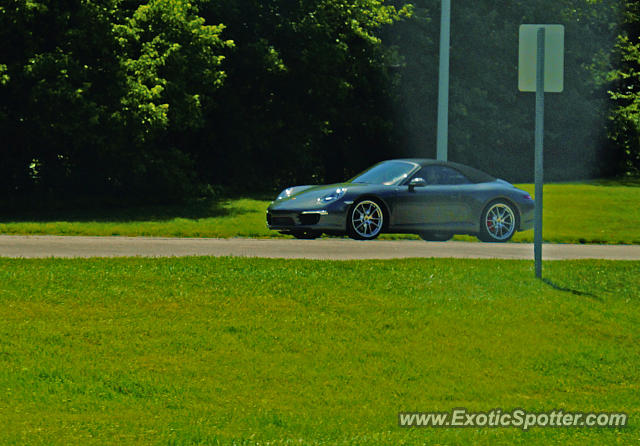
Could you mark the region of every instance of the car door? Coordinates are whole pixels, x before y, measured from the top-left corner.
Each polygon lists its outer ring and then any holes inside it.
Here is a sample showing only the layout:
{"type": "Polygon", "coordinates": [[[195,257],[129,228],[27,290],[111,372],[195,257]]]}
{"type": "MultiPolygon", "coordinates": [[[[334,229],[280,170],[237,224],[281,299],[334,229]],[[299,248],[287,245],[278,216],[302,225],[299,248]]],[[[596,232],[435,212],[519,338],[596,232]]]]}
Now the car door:
{"type": "Polygon", "coordinates": [[[463,198],[471,183],[463,174],[454,169],[447,166],[434,164],[425,166],[402,185],[398,186],[395,204],[395,213],[394,226],[399,229],[414,230],[448,230],[463,227],[470,218],[471,211],[468,201],[463,198]],[[409,187],[408,185],[413,178],[424,178],[426,185],[418,187],[409,187]]]}

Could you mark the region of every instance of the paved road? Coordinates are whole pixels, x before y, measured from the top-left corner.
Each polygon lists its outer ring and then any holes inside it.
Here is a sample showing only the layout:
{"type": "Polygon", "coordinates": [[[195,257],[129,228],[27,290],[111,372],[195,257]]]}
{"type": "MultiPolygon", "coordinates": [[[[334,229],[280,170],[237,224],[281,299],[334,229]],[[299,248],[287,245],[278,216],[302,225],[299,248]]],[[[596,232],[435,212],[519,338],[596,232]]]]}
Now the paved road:
{"type": "MultiPolygon", "coordinates": [[[[490,258],[515,259],[533,259],[533,245],[516,243],[498,244],[458,242],[390,241],[379,240],[366,242],[335,238],[312,240],[274,239],[242,239],[127,237],[36,236],[0,236],[0,257],[29,258],[60,257],[111,257],[134,256],[153,257],[205,255],[210,256],[237,256],[283,258],[333,259],[337,260],[360,259],[381,259],[415,257],[490,258]]],[[[591,245],[545,244],[543,248],[543,258],[550,260],[595,258],[625,260],[640,260],[640,245],[591,245]]]]}

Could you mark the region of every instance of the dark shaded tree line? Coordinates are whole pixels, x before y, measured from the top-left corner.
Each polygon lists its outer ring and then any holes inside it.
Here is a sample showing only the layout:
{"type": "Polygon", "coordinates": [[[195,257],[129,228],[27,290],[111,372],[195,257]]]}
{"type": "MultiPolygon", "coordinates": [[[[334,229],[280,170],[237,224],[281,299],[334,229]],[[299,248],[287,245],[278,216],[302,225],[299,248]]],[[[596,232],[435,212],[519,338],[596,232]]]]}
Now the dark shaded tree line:
{"type": "MultiPolygon", "coordinates": [[[[41,197],[103,196],[168,200],[209,193],[217,187],[269,190],[293,183],[338,181],[376,161],[401,156],[435,157],[435,137],[440,0],[394,1],[368,0],[147,0],[6,0],[0,5],[0,195],[7,197],[41,197]]],[[[560,180],[638,172],[640,165],[639,77],[640,45],[638,33],[640,16],[635,2],[586,0],[482,2],[453,2],[450,114],[450,159],[479,167],[516,182],[532,178],[533,97],[517,91],[517,30],[520,23],[563,23],[566,27],[565,93],[547,96],[547,177],[560,180]]]]}
{"type": "Polygon", "coordinates": [[[609,93],[613,108],[609,116],[610,121],[609,134],[611,147],[609,149],[619,156],[621,162],[619,168],[622,172],[640,174],[640,2],[633,0],[627,0],[624,4],[624,13],[621,32],[618,36],[614,54],[614,67],[609,73],[608,79],[610,87],[609,93]]]}

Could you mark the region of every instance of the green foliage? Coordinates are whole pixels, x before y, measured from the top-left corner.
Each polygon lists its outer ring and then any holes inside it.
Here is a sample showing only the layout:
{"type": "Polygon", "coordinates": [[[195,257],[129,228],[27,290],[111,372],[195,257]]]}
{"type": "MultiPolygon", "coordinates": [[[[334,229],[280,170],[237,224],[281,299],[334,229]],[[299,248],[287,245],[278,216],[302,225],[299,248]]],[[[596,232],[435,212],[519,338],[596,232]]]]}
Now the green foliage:
{"type": "MultiPolygon", "coordinates": [[[[162,199],[199,195],[212,185],[269,189],[294,184],[343,180],[377,160],[401,156],[434,156],[440,0],[366,0],[84,0],[6,0],[0,8],[0,131],[5,140],[0,150],[0,195],[47,199],[79,193],[162,199]]],[[[532,95],[517,92],[517,28],[520,23],[563,23],[566,27],[565,93],[547,96],[546,154],[548,179],[575,179],[635,171],[638,164],[638,2],[626,1],[545,0],[504,2],[482,1],[453,3],[452,30],[449,153],[452,160],[470,164],[513,181],[529,181],[532,174],[532,95]],[[604,122],[610,117],[608,148],[604,122]]]]}
{"type": "Polygon", "coordinates": [[[215,133],[206,137],[219,149],[211,153],[202,150],[202,165],[209,166],[209,182],[224,181],[237,184],[240,177],[245,186],[283,186],[292,181],[332,181],[344,179],[351,172],[378,159],[384,147],[392,149],[389,139],[389,130],[393,118],[387,109],[391,83],[385,68],[384,49],[377,34],[379,29],[408,14],[407,10],[387,5],[377,0],[311,0],[294,2],[282,0],[266,2],[256,0],[239,2],[201,2],[200,9],[205,18],[219,20],[227,25],[227,33],[238,45],[227,61],[228,80],[220,94],[220,107],[211,110],[208,121],[216,124],[215,133]]]}
{"type": "MultiPolygon", "coordinates": [[[[547,94],[545,101],[545,178],[552,180],[579,179],[611,174],[614,170],[604,147],[605,138],[604,125],[608,110],[606,86],[598,83],[596,77],[606,75],[608,56],[613,48],[619,24],[619,2],[590,2],[588,6],[582,0],[498,2],[482,0],[475,2],[452,2],[449,132],[449,159],[469,164],[512,181],[531,181],[533,176],[533,94],[518,92],[518,26],[524,23],[560,23],[565,25],[565,91],[561,94],[547,94]]],[[[394,106],[397,143],[406,156],[435,157],[440,14],[440,0],[415,0],[413,18],[398,23],[384,34],[383,40],[396,51],[399,77],[394,106]]]]}
{"type": "Polygon", "coordinates": [[[7,44],[1,55],[0,79],[4,85],[0,90],[0,129],[10,137],[3,148],[0,181],[3,193],[10,194],[35,192],[44,197],[71,192],[81,188],[83,193],[116,193],[148,196],[154,193],[185,195],[194,185],[193,160],[189,147],[178,139],[167,145],[167,136],[174,129],[184,132],[204,125],[201,109],[224,81],[222,52],[233,43],[221,39],[222,25],[208,25],[197,13],[197,9],[188,2],[151,0],[143,4],[113,0],[58,2],[28,2],[16,0],[4,7],[0,19],[0,36],[7,44]]]}
{"type": "Polygon", "coordinates": [[[233,46],[231,41],[222,41],[220,35],[225,26],[206,26],[204,19],[196,15],[196,10],[189,2],[180,0],[153,0],[138,7],[131,17],[127,18],[123,24],[114,26],[115,36],[121,50],[121,63],[126,75],[127,88],[126,95],[121,99],[123,119],[128,125],[139,125],[145,129],[136,136],[144,138],[144,134],[157,128],[166,129],[170,124],[177,127],[196,128],[202,125],[200,96],[213,93],[223,82],[225,72],[219,69],[224,57],[218,53],[224,48],[233,46]]]}
{"type": "Polygon", "coordinates": [[[618,38],[616,49],[619,65],[609,73],[609,79],[612,84],[612,88],[609,92],[613,105],[611,116],[610,137],[620,154],[622,168],[627,174],[640,174],[640,17],[640,5],[636,2],[627,2],[625,14],[625,28],[618,38]]]}
{"type": "Polygon", "coordinates": [[[10,79],[9,75],[7,73],[6,75],[7,67],[7,66],[3,64],[0,64],[0,85],[4,85],[7,84],[10,79]]]}

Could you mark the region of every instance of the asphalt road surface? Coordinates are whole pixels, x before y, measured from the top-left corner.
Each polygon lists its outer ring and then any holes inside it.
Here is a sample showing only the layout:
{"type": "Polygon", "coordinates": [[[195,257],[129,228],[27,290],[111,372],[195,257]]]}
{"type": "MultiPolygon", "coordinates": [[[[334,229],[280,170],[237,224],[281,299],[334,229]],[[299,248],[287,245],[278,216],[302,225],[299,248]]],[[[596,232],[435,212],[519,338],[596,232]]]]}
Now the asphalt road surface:
{"type": "MultiPolygon", "coordinates": [[[[370,241],[360,241],[338,238],[311,240],[279,239],[258,239],[236,238],[229,239],[195,238],[119,237],[51,236],[20,236],[0,235],[0,257],[25,258],[120,257],[131,256],[154,257],[189,256],[229,256],[349,260],[354,259],[383,259],[417,257],[533,259],[533,244],[507,243],[503,244],[460,242],[429,242],[409,240],[391,241],[382,240],[370,241]]],[[[543,244],[543,258],[549,260],[593,258],[623,260],[640,260],[640,245],[593,245],[543,244]]]]}

